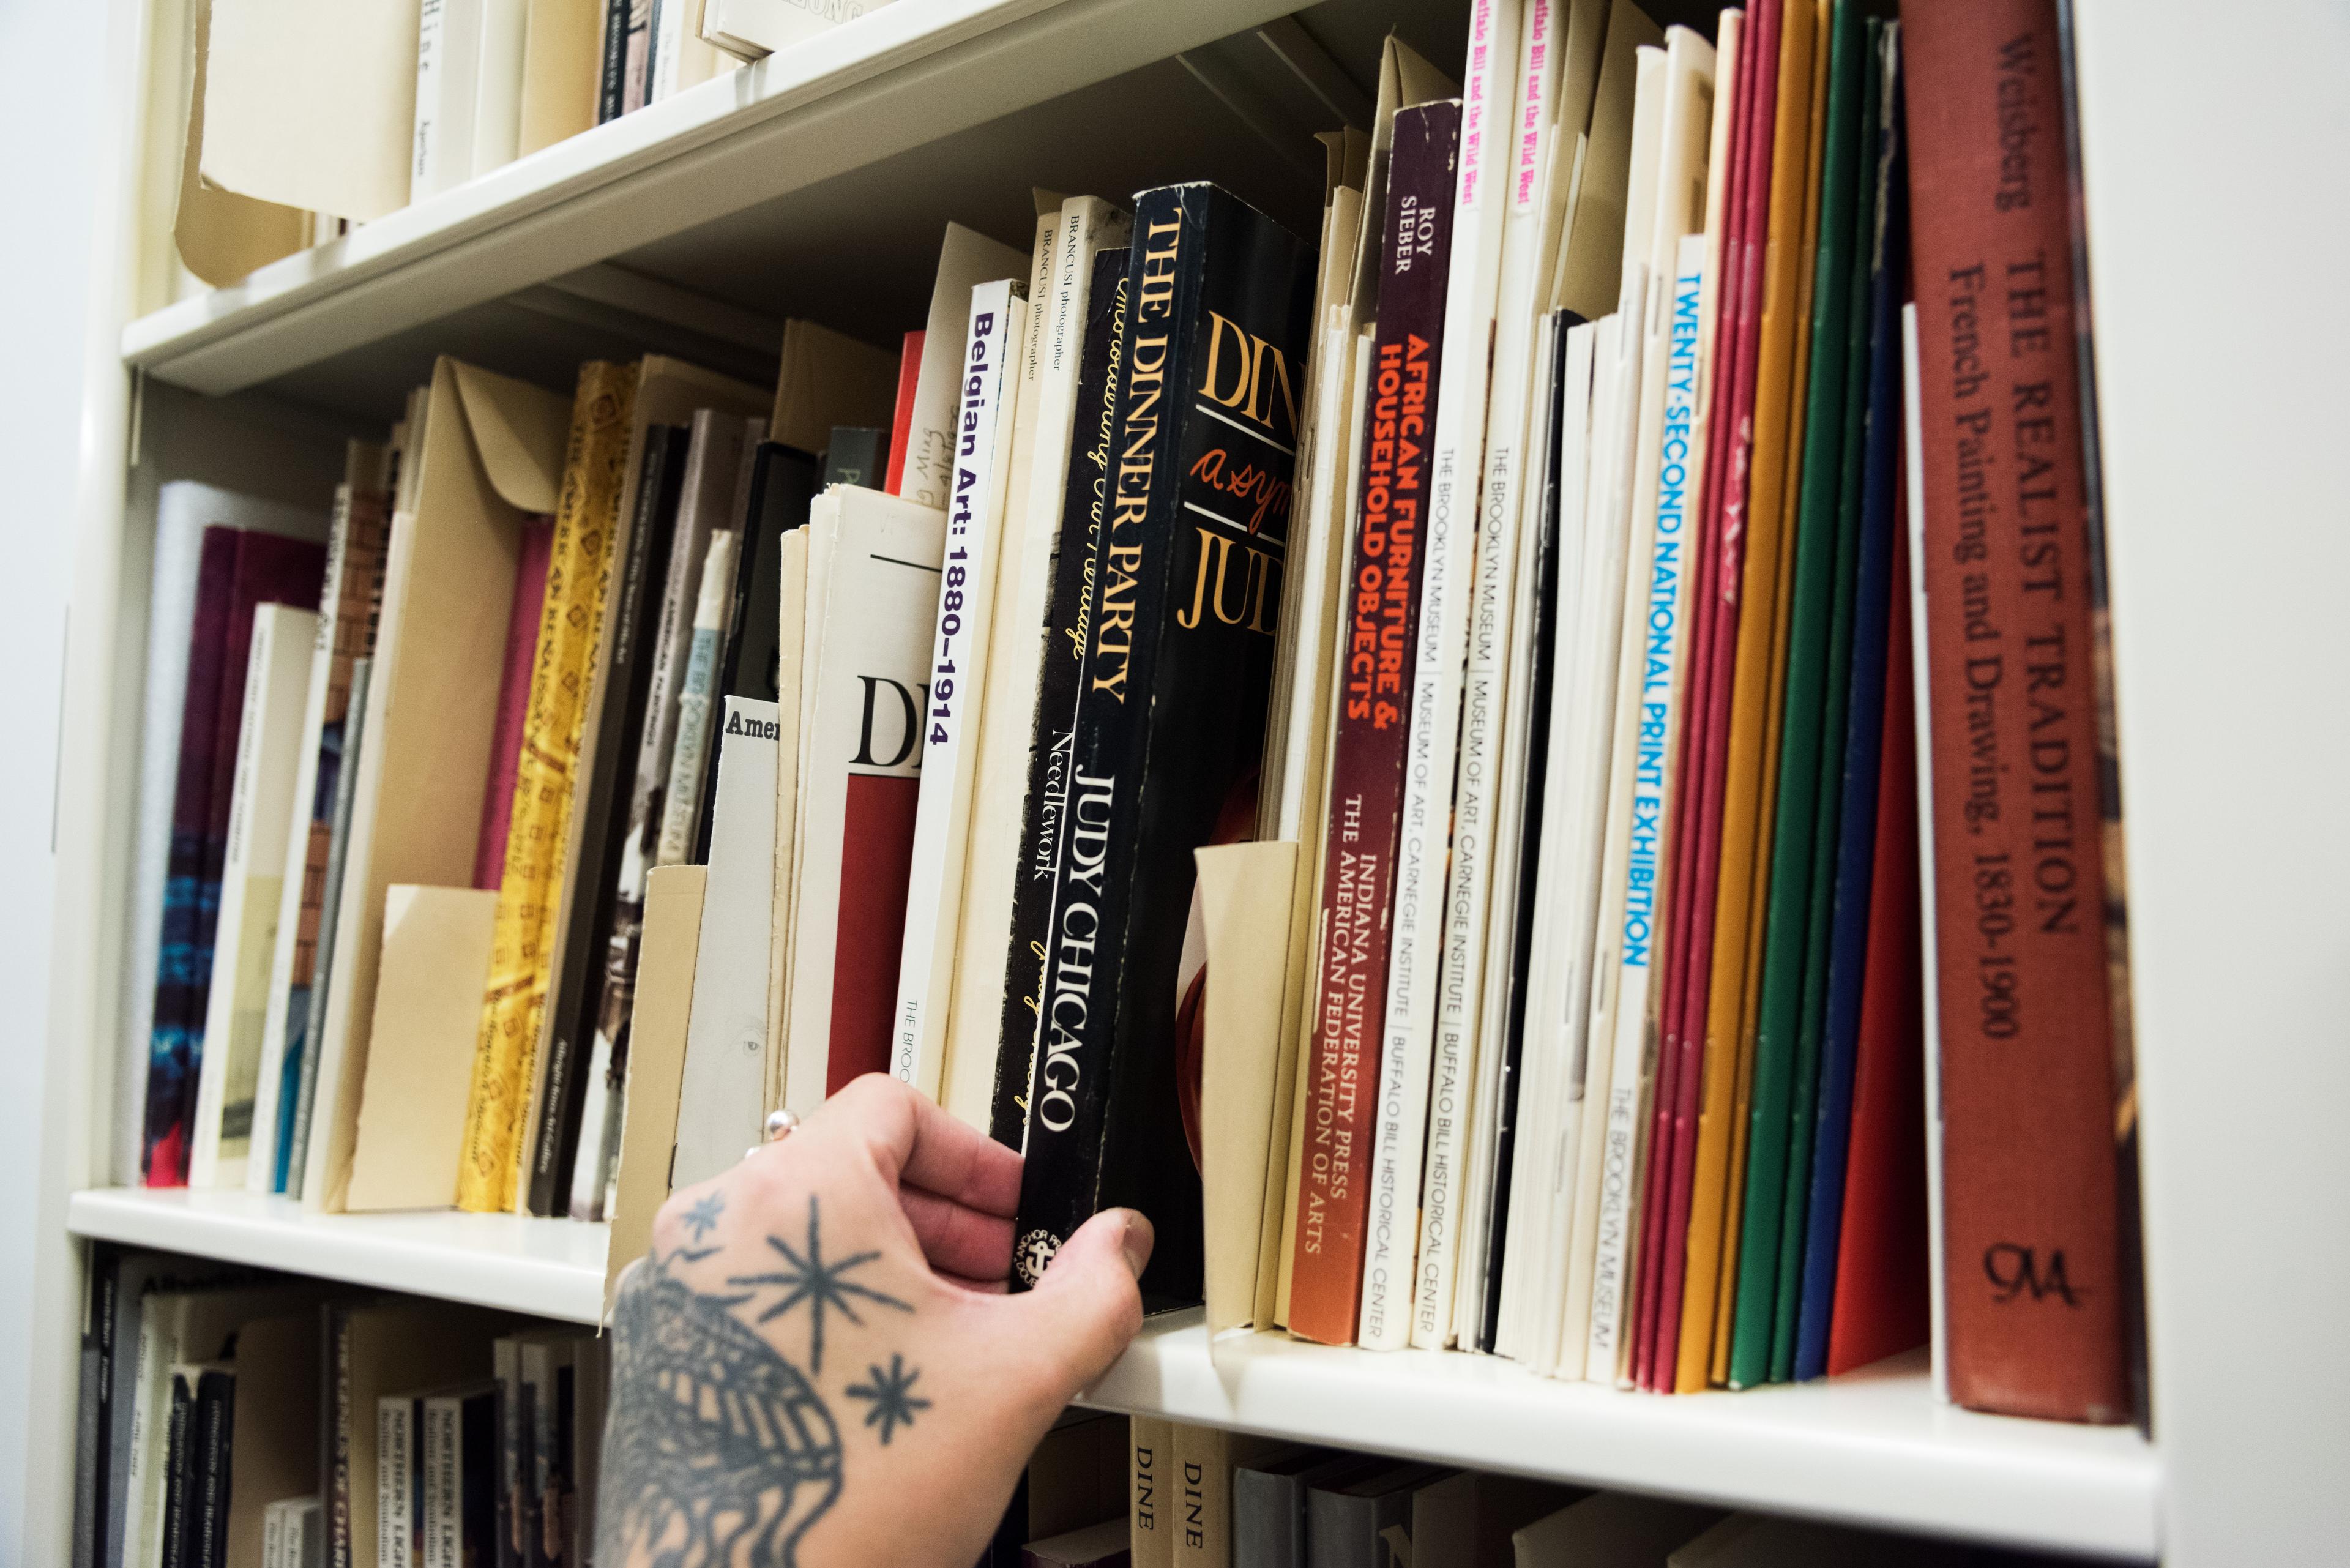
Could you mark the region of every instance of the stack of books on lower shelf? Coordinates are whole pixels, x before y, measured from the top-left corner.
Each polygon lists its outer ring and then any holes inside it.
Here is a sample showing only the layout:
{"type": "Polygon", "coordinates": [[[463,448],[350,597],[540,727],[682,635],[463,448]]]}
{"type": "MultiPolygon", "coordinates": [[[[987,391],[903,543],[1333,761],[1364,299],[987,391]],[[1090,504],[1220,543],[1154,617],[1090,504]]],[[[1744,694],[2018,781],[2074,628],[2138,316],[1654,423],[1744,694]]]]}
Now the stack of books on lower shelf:
{"type": "Polygon", "coordinates": [[[1021,1568],[1371,1568],[1430,1563],[1451,1568],[1921,1568],[2028,1563],[2043,1559],[1825,1523],[1527,1480],[1137,1418],[1132,1421],[1128,1518],[1029,1549],[1021,1568]]]}
{"type": "Polygon", "coordinates": [[[381,446],[356,444],[329,527],[169,491],[151,631],[140,929],[161,933],[126,1048],[143,1085],[144,1179],[244,1184],[335,1210],[441,1206],[614,1219],[613,1270],[641,1252],[658,1204],[738,1159],[775,1108],[807,1114],[860,1073],[888,1072],[1025,1155],[1013,1284],[1031,1285],[1087,1215],[1123,1203],[1157,1225],[1146,1299],[1326,1344],[1507,1355],[1547,1375],[1669,1394],[1822,1377],[1928,1342],[1950,1397],[1981,1409],[2110,1423],[2134,1416],[2134,1127],[2100,536],[2061,41],[2054,6],[1759,0],[1702,36],[1617,0],[1474,0],[1461,82],[1389,39],[1371,129],[1331,131],[1318,248],[1206,182],[1107,200],[1039,193],[1027,252],[949,224],[927,308],[892,353],[795,323],[773,397],[668,358],[583,367],[569,397],[444,358],[381,446]],[[2018,154],[1981,106],[2028,77],[2043,132],[2018,154]]]}
{"type": "Polygon", "coordinates": [[[205,1568],[224,1564],[323,1568],[363,1563],[432,1568],[510,1562],[574,1568],[589,1561],[609,1375],[607,1346],[590,1329],[544,1326],[483,1309],[350,1292],[276,1274],[104,1246],[96,1256],[83,1345],[74,1561],[89,1568],[205,1568]]]}

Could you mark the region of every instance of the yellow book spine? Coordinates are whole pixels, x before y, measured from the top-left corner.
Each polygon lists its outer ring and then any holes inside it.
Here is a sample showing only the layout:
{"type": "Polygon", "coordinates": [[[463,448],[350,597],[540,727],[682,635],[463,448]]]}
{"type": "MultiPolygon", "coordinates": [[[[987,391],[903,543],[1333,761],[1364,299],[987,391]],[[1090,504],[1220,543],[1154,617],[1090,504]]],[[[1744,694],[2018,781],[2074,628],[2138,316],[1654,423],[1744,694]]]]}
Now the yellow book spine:
{"type": "Polygon", "coordinates": [[[638,370],[593,361],[581,367],[571,421],[532,678],[514,783],[510,822],[494,927],[494,943],[468,1100],[458,1187],[459,1207],[471,1211],[503,1211],[513,1205],[516,1150],[533,1083],[590,671],[608,594],[638,370]]]}
{"type": "Polygon", "coordinates": [[[1681,1392],[1700,1391],[1712,1380],[1712,1352],[1728,1347],[1720,1316],[1733,1280],[1751,1085],[1752,993],[1766,867],[1786,637],[1791,452],[1800,437],[1803,400],[1793,372],[1803,361],[1825,105],[1822,83],[1826,0],[1792,0],[1785,9],[1780,48],[1752,452],[1747,505],[1747,555],[1729,739],[1699,1147],[1693,1182],[1675,1386],[1681,1392]]]}

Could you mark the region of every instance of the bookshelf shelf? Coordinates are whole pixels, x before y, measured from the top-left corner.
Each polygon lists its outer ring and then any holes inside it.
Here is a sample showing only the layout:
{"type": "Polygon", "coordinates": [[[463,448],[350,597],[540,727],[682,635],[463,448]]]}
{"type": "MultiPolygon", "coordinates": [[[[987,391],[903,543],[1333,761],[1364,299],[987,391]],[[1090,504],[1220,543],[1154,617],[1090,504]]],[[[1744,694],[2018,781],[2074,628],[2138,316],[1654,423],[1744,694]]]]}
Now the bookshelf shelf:
{"type": "Polygon", "coordinates": [[[2148,1562],[2157,1556],[2159,1469],[2156,1449],[2132,1428],[2099,1428],[1979,1415],[1939,1404],[1921,1352],[1831,1382],[1668,1399],[1540,1378],[1505,1360],[1452,1353],[1379,1353],[1311,1345],[1274,1334],[1230,1334],[1211,1344],[1197,1311],[1154,1319],[1118,1366],[1081,1398],[1088,1406],[1472,1467],[2005,1544],[2148,1562]]]}
{"type": "Polygon", "coordinates": [[[1459,0],[1326,0],[1309,11],[1315,27],[1251,33],[1295,9],[1284,0],[899,0],[858,21],[559,143],[219,287],[129,320],[120,337],[122,360],[161,380],[215,396],[264,385],[294,401],[353,403],[405,387],[452,327],[462,327],[478,360],[504,337],[513,374],[563,361],[564,377],[598,332],[708,358],[730,348],[770,356],[787,308],[854,331],[920,295],[948,216],[1026,243],[1027,178],[1111,192],[1205,166],[1231,171],[1253,200],[1311,225],[1321,170],[1273,157],[1258,126],[1312,109],[1298,132],[1362,114],[1328,52],[1375,54],[1386,28],[1443,14],[1457,37],[1459,0]]]}
{"type": "Polygon", "coordinates": [[[436,1211],[337,1216],[306,1212],[296,1199],[244,1192],[110,1189],[77,1192],[68,1203],[68,1230],[78,1235],[213,1258],[588,1324],[601,1320],[608,1227],[566,1220],[436,1211]]]}

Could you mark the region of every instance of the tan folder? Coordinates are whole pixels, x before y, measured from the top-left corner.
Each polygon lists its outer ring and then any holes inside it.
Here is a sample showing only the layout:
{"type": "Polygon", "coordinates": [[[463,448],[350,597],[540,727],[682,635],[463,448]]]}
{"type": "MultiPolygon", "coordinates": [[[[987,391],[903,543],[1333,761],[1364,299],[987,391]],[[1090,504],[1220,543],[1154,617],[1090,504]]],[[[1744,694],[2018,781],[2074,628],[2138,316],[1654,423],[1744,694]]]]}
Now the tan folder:
{"type": "Polygon", "coordinates": [[[411,430],[411,452],[417,467],[412,510],[398,515],[390,531],[381,613],[357,772],[333,971],[321,1033],[313,1128],[304,1175],[305,1207],[338,1211],[346,1202],[376,1001],[386,898],[394,882],[455,888],[471,883],[523,523],[555,507],[569,406],[565,397],[442,358],[436,365],[421,431],[411,430]]]}
{"type": "Polygon", "coordinates": [[[498,895],[494,890],[395,884],[387,890],[382,950],[346,1209],[354,1211],[442,1207],[454,1204],[466,1104],[498,895]]]}

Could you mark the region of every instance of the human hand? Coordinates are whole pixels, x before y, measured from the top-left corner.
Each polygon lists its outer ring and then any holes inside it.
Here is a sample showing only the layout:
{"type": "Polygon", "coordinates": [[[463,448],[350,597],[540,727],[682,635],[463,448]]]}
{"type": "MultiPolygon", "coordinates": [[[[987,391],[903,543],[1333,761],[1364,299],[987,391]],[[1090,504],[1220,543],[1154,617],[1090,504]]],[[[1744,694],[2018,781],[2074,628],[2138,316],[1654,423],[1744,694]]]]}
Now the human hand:
{"type": "Polygon", "coordinates": [[[1105,1210],[1066,1242],[1035,1291],[1004,1294],[1022,1160],[900,1083],[877,1073],[852,1083],[785,1138],[758,1149],[720,1178],[673,1194],[655,1219],[650,1252],[625,1275],[614,1314],[612,1383],[599,1487],[598,1563],[609,1568],[891,1564],[893,1568],[970,1568],[993,1533],[1030,1452],[1071,1397],[1107,1369],[1141,1324],[1138,1279],[1153,1241],[1149,1221],[1132,1210],[1105,1210]]]}

